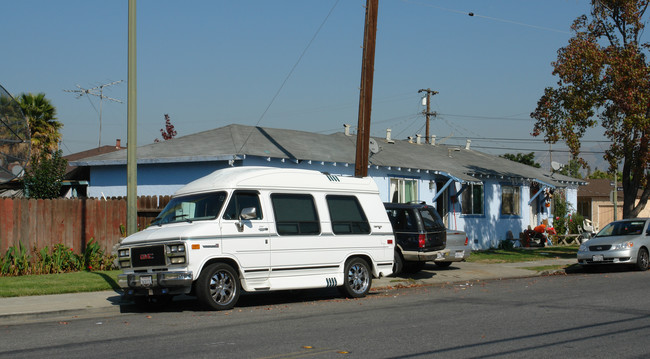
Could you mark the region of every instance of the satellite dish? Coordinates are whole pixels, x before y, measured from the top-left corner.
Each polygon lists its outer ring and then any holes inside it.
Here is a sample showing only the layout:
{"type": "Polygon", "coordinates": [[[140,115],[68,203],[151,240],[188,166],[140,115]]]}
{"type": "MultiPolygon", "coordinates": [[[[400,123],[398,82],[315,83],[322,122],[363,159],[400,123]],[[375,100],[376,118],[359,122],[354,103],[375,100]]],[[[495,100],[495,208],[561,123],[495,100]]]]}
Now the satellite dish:
{"type": "Polygon", "coordinates": [[[561,169],[561,168],[565,166],[557,162],[553,161],[551,163],[551,168],[555,171],[557,171],[561,169]]]}
{"type": "Polygon", "coordinates": [[[0,88],[0,183],[5,183],[24,174],[24,169],[29,160],[31,148],[31,136],[28,124],[19,104],[1,85],[0,88]]]}
{"type": "Polygon", "coordinates": [[[369,151],[373,154],[375,154],[379,152],[379,148],[378,144],[376,140],[372,138],[370,138],[369,143],[369,151]]]}

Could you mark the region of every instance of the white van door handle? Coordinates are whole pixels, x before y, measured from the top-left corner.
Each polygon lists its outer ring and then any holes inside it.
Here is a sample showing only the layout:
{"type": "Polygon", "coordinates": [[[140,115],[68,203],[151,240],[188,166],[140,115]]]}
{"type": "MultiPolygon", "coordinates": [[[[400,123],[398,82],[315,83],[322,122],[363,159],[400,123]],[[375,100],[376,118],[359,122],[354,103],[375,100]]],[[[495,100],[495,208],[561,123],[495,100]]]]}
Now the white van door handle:
{"type": "Polygon", "coordinates": [[[270,228],[267,227],[259,227],[259,231],[266,231],[270,228]]]}
{"type": "Polygon", "coordinates": [[[381,229],[382,227],[382,225],[374,225],[374,228],[381,229]]]}

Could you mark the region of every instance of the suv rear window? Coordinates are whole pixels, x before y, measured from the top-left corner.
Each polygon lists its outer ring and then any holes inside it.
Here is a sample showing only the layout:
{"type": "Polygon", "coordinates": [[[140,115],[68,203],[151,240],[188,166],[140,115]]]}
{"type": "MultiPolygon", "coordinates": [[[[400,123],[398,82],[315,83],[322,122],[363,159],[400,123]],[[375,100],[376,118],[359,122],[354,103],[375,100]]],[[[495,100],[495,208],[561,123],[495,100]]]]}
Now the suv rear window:
{"type": "Polygon", "coordinates": [[[423,224],[426,231],[431,231],[435,230],[444,229],[444,223],[439,215],[436,211],[431,208],[421,208],[419,209],[423,224]]]}

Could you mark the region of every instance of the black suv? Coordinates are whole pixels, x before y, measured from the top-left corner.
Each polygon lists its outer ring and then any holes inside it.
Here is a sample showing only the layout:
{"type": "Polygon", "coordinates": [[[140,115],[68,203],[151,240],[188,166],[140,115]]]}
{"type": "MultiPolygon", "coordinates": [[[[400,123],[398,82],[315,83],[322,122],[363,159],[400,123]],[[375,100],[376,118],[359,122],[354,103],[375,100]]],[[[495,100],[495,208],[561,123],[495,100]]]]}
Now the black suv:
{"type": "Polygon", "coordinates": [[[384,203],[385,208],[392,225],[396,243],[395,247],[394,274],[402,272],[414,273],[420,271],[424,266],[425,262],[444,257],[446,242],[446,228],[435,208],[424,203],[412,204],[384,203]]]}

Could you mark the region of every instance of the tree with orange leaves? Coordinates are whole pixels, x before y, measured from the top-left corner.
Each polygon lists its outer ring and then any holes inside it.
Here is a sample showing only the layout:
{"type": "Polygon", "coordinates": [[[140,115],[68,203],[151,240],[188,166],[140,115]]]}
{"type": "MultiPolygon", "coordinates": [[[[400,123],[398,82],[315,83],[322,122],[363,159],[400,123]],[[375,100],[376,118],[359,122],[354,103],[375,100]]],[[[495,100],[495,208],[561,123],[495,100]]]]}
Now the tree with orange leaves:
{"type": "Polygon", "coordinates": [[[619,162],[623,163],[622,180],[624,192],[623,218],[636,218],[646,205],[650,194],[648,166],[650,151],[650,67],[647,56],[650,49],[650,43],[641,41],[644,28],[644,16],[650,0],[592,0],[590,17],[583,15],[574,21],[572,29],[575,34],[569,41],[568,45],[558,50],[557,60],[552,63],[554,69],[553,74],[560,77],[556,88],[547,87],[531,117],[536,120],[532,136],[543,135],[546,143],[554,143],[563,139],[571,151],[573,156],[586,164],[580,157],[581,140],[587,129],[602,125],[606,137],[612,142],[604,157],[610,165],[610,172],[616,172],[619,162]],[[636,203],[638,190],[642,190],[640,200],[636,203]]]}

